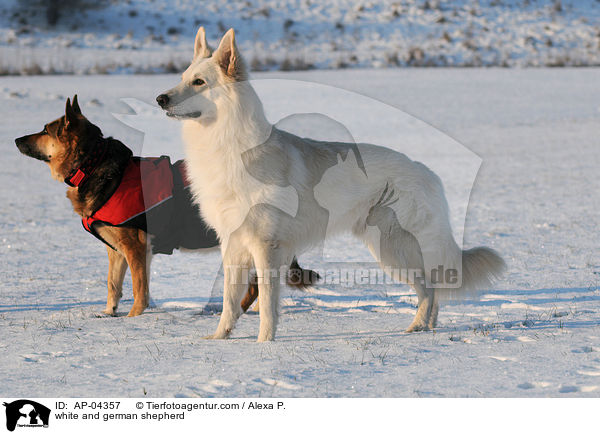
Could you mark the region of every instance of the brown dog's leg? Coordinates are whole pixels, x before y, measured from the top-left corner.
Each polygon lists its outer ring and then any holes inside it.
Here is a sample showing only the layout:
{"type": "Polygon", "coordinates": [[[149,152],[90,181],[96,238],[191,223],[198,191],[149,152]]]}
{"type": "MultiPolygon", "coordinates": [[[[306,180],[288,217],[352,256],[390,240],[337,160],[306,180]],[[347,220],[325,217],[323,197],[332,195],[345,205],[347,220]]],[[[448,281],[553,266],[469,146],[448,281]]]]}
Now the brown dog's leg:
{"type": "Polygon", "coordinates": [[[145,233],[140,230],[133,230],[125,237],[121,241],[122,250],[130,269],[132,278],[134,303],[128,315],[129,317],[140,315],[149,304],[149,272],[148,261],[149,252],[147,246],[145,233]]]}
{"type": "Polygon", "coordinates": [[[140,254],[132,254],[128,259],[128,263],[131,271],[133,286],[134,303],[128,315],[130,317],[142,314],[146,307],[148,307],[149,301],[149,291],[148,278],[145,255],[145,251],[140,254]]]}
{"type": "Polygon", "coordinates": [[[247,292],[241,303],[241,305],[243,312],[246,312],[248,309],[258,297],[258,286],[255,282],[251,282],[249,285],[247,292]]]}
{"type": "MultiPolygon", "coordinates": [[[[145,232],[137,229],[131,228],[104,226],[99,226],[97,230],[100,236],[110,245],[115,247],[119,251],[114,253],[121,256],[125,259],[126,263],[119,272],[125,273],[126,267],[128,265],[131,272],[133,286],[134,304],[128,316],[136,316],[142,313],[149,303],[149,258],[151,257],[147,241],[145,232]]],[[[112,268],[109,277],[109,292],[112,272],[112,268]]],[[[111,260],[111,252],[109,249],[109,260],[114,265],[111,260]]]]}
{"type": "Polygon", "coordinates": [[[127,268],[127,263],[125,257],[107,245],[108,258],[109,260],[109,267],[107,284],[108,288],[107,304],[104,313],[108,315],[115,316],[119,302],[122,296],[122,286],[127,268]]]}

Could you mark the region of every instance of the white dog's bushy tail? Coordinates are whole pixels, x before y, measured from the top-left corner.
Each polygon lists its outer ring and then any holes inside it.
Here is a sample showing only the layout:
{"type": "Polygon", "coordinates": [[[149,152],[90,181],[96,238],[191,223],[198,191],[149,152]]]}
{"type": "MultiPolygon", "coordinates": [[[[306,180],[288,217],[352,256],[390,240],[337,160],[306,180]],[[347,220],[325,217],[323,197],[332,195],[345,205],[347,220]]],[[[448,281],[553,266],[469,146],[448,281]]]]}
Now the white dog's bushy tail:
{"type": "Polygon", "coordinates": [[[478,247],[462,251],[462,269],[463,273],[462,288],[467,292],[472,292],[490,286],[493,282],[501,276],[507,265],[497,252],[490,248],[484,247],[478,247]]]}
{"type": "Polygon", "coordinates": [[[444,288],[436,290],[436,298],[443,300],[454,300],[463,298],[476,296],[478,292],[489,288],[495,281],[501,277],[506,268],[506,263],[496,251],[487,247],[477,247],[462,251],[462,285],[458,288],[444,288]]]}

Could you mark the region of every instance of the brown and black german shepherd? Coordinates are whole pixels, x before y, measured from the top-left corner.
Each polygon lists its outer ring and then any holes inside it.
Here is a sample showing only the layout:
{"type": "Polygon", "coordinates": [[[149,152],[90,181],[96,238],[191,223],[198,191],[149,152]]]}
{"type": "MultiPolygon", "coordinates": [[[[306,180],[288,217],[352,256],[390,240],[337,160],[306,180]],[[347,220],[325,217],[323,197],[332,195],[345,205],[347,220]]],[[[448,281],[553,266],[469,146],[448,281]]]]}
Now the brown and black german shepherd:
{"type": "MultiPolygon", "coordinates": [[[[104,138],[100,129],[83,116],[75,94],[72,104],[67,98],[65,115],[45,125],[41,132],[17,138],[15,142],[21,153],[47,163],[54,179],[68,184],[67,196],[70,200],[76,213],[80,215],[84,223],[94,218],[96,212],[104,206],[120,187],[126,169],[133,159],[131,149],[112,137],[104,138]]],[[[139,316],[149,304],[149,288],[150,260],[153,253],[169,253],[175,248],[195,249],[199,247],[206,248],[219,246],[216,235],[205,226],[191,200],[189,189],[185,189],[185,197],[179,199],[179,208],[171,214],[188,214],[185,224],[179,221],[161,232],[181,231],[181,225],[188,226],[191,230],[171,242],[170,249],[156,251],[158,235],[151,231],[145,220],[136,219],[137,224],[112,225],[96,221],[91,232],[107,244],[109,263],[107,304],[103,314],[115,316],[122,293],[122,285],[128,265],[132,274],[134,302],[128,316],[139,316]],[[189,239],[200,240],[190,244],[189,239]]],[[[319,275],[311,270],[301,269],[294,257],[288,277],[288,284],[300,288],[310,285],[319,279],[319,275]]],[[[241,304],[245,312],[258,296],[258,286],[255,279],[250,279],[247,292],[241,304]]]]}

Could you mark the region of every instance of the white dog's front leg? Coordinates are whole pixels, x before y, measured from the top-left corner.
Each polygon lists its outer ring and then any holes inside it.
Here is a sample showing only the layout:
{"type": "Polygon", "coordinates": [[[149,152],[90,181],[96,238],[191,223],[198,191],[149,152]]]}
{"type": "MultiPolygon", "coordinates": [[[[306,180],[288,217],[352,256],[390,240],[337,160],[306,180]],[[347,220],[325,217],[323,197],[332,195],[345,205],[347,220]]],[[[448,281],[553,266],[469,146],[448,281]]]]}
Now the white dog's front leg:
{"type": "Polygon", "coordinates": [[[257,342],[274,341],[277,326],[279,311],[280,285],[280,279],[281,265],[286,263],[282,257],[282,253],[278,247],[266,249],[253,255],[257,274],[259,290],[260,320],[259,332],[257,342]]]}
{"type": "Polygon", "coordinates": [[[225,254],[223,259],[224,275],[223,309],[217,329],[214,335],[209,338],[218,339],[224,339],[228,337],[233,329],[237,320],[242,313],[241,304],[242,297],[248,286],[248,264],[238,259],[233,260],[232,255],[225,254]]]}

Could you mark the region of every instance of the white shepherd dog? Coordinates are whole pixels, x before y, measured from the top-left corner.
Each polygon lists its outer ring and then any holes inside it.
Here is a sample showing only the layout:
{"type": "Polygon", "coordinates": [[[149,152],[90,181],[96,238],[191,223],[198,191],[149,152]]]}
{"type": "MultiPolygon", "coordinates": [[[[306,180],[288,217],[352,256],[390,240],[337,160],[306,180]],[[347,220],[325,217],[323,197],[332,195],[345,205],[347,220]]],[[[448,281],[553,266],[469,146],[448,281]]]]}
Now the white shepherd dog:
{"type": "Polygon", "coordinates": [[[260,327],[257,341],[274,340],[278,318],[280,279],[295,254],[322,243],[326,236],[350,232],[363,241],[386,272],[411,285],[418,295],[418,311],[408,331],[428,330],[436,326],[439,297],[488,286],[504,269],[504,262],[495,251],[482,247],[462,251],[453,238],[449,221],[448,208],[440,179],[424,165],[388,148],[367,144],[323,142],[299,137],[276,128],[267,121],[261,102],[247,79],[247,72],[237,48],[233,28],[224,35],[213,54],[206,42],[204,29],[200,27],[195,42],[194,58],[178,85],[157,97],[157,101],[169,116],[182,119],[187,165],[195,197],[204,219],[219,235],[225,273],[223,310],[218,327],[212,338],[221,339],[229,335],[241,313],[240,302],[245,290],[244,271],[255,267],[259,281],[260,327]],[[412,278],[402,270],[418,270],[417,278],[412,278]]]}

